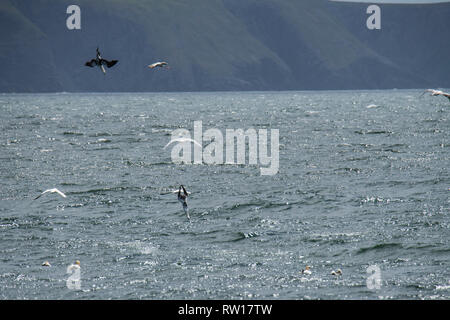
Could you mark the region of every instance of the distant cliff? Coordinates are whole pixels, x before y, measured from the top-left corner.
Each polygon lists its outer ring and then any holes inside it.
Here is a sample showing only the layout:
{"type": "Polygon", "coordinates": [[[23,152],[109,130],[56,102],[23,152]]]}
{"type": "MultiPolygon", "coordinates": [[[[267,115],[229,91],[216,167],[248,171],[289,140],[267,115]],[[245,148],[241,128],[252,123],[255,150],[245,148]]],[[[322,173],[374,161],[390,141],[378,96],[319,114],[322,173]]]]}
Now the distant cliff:
{"type": "Polygon", "coordinates": [[[77,0],[0,0],[0,92],[119,91],[176,91],[358,89],[450,87],[450,4],[426,5],[380,5],[382,11],[381,30],[367,30],[366,25],[366,4],[338,3],[321,0],[77,0]],[[106,77],[100,71],[83,66],[84,62],[94,57],[97,45],[106,59],[118,59],[119,63],[107,71],[106,77]],[[81,9],[81,30],[68,30],[66,7],[76,3],[81,9]],[[170,70],[150,69],[146,65],[159,60],[170,62],[170,70]]]}

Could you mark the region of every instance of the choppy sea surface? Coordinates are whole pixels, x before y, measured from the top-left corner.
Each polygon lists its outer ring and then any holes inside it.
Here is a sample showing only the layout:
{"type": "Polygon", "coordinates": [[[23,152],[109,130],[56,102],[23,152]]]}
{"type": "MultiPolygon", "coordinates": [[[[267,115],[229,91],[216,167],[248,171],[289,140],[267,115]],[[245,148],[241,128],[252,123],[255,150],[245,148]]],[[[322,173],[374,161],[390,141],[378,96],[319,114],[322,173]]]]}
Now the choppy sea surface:
{"type": "Polygon", "coordinates": [[[260,92],[193,93],[51,94],[0,94],[0,299],[450,299],[450,293],[450,102],[442,97],[421,96],[422,90],[394,90],[388,91],[260,92]],[[260,166],[253,164],[178,164],[171,160],[171,146],[165,149],[174,130],[183,128],[193,133],[194,121],[202,120],[203,131],[213,128],[225,133],[227,129],[279,129],[279,171],[274,175],[261,175],[260,166]],[[190,222],[174,192],[181,183],[191,193],[188,198],[190,222]],[[76,260],[80,261],[78,288],[68,285],[68,267],[76,260]],[[34,200],[41,192],[56,187],[67,195],[47,194],[34,200]],[[336,269],[342,269],[342,276],[330,275],[336,269]],[[300,273],[308,264],[312,274],[300,273]],[[51,266],[41,266],[47,260],[51,266]]]}

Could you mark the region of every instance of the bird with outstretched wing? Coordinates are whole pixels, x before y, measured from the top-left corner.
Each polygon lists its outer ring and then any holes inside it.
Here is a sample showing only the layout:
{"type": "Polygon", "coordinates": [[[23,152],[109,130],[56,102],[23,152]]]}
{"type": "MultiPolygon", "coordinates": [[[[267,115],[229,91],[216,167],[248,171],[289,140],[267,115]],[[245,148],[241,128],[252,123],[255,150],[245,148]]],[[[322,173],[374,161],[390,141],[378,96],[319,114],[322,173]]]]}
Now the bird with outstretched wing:
{"type": "Polygon", "coordinates": [[[113,67],[118,61],[119,60],[108,60],[104,59],[101,57],[99,49],[97,47],[97,51],[96,58],[86,62],[85,65],[85,66],[92,67],[99,66],[102,71],[105,75],[106,73],[106,69],[105,71],[104,65],[109,68],[113,67]]]}

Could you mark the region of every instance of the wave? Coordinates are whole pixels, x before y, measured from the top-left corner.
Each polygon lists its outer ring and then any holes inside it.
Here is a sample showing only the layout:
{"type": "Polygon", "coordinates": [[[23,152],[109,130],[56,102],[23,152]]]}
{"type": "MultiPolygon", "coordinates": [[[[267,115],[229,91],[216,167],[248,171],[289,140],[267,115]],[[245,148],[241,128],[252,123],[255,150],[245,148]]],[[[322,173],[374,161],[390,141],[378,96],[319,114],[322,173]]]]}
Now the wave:
{"type": "Polygon", "coordinates": [[[133,191],[139,191],[143,190],[139,187],[129,187],[120,186],[116,187],[107,187],[101,188],[91,189],[84,191],[75,191],[67,193],[68,195],[71,194],[97,194],[113,192],[133,191]]]}
{"type": "Polygon", "coordinates": [[[87,135],[90,137],[100,137],[109,136],[113,136],[113,134],[108,132],[98,132],[100,133],[95,133],[87,135]]]}
{"type": "Polygon", "coordinates": [[[72,131],[65,131],[64,130],[63,135],[70,135],[79,136],[83,136],[84,134],[84,133],[72,131]]]}
{"type": "Polygon", "coordinates": [[[237,237],[229,241],[231,242],[235,242],[250,238],[252,238],[260,236],[261,235],[257,232],[251,232],[247,233],[243,232],[237,232],[237,237]]]}
{"type": "Polygon", "coordinates": [[[134,162],[130,160],[125,160],[123,163],[128,166],[133,167],[140,167],[144,168],[149,167],[156,166],[173,165],[173,162],[163,161],[164,162],[147,163],[149,162],[140,161],[134,162]]]}
{"type": "Polygon", "coordinates": [[[372,251],[378,251],[394,249],[399,249],[403,248],[403,245],[400,243],[381,243],[368,247],[364,247],[357,250],[356,254],[363,254],[372,251]]]}
{"type": "Polygon", "coordinates": [[[357,130],[353,133],[364,135],[370,135],[387,134],[393,134],[394,132],[386,130],[357,130]]]}

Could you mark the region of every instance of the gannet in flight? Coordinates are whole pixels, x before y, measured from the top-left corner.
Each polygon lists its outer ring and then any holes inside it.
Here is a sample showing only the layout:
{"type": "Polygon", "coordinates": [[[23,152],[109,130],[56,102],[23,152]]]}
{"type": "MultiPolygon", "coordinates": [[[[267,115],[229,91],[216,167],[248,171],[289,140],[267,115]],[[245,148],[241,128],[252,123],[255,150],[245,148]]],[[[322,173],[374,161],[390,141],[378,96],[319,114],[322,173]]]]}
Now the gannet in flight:
{"type": "Polygon", "coordinates": [[[163,67],[167,66],[167,68],[169,68],[168,65],[168,63],[163,61],[159,61],[161,62],[156,62],[152,64],[148,65],[148,67],[152,69],[156,67],[163,67]]]}
{"type": "Polygon", "coordinates": [[[33,200],[35,200],[42,196],[43,194],[50,193],[57,193],[61,196],[65,198],[66,198],[66,195],[57,189],[55,188],[51,189],[48,189],[43,192],[38,196],[33,200]]]}
{"type": "Polygon", "coordinates": [[[450,101],[450,93],[446,93],[440,90],[431,89],[427,89],[422,95],[427,92],[430,92],[432,96],[443,95],[441,96],[447,97],[450,101]]]}
{"type": "Polygon", "coordinates": [[[90,67],[99,66],[104,74],[106,74],[106,72],[104,66],[105,65],[109,68],[110,68],[115,65],[118,61],[119,60],[113,60],[109,61],[105,59],[102,58],[100,54],[98,47],[97,49],[96,58],[89,61],[85,63],[85,67],[86,66],[90,67]]]}
{"type": "Polygon", "coordinates": [[[172,140],[163,148],[165,149],[171,144],[174,142],[181,142],[179,143],[186,142],[191,142],[201,147],[202,149],[202,145],[196,141],[192,139],[188,138],[177,138],[172,140]]]}

